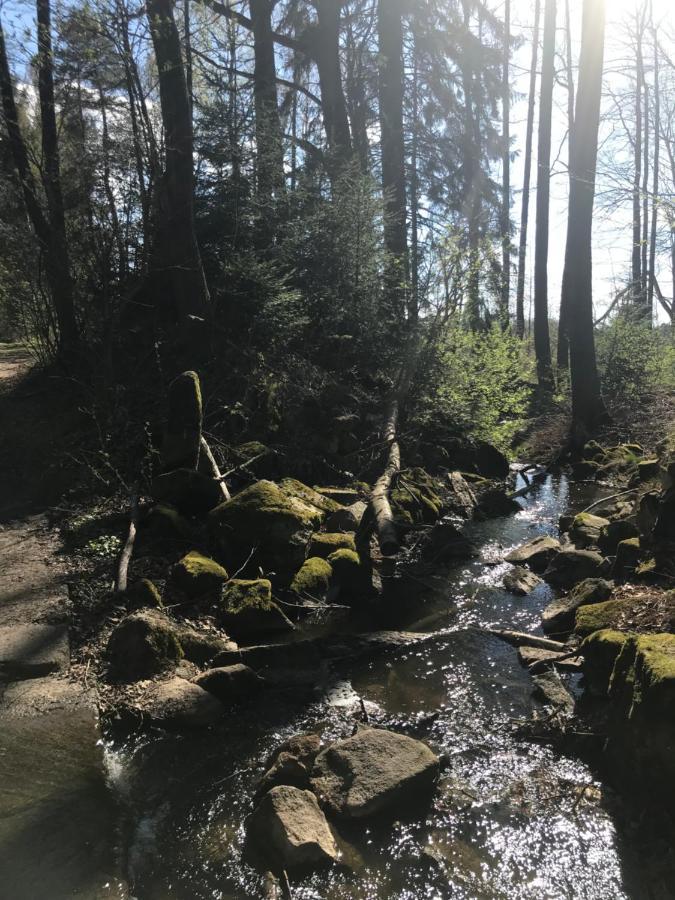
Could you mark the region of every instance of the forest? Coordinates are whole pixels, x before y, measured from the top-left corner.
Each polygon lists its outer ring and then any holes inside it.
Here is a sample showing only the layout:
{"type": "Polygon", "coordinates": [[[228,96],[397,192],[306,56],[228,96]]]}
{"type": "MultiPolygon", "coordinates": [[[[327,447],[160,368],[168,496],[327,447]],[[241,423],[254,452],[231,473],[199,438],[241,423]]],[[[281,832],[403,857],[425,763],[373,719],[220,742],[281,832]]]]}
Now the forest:
{"type": "Polygon", "coordinates": [[[664,0],[0,0],[0,872],[0,900],[124,900],[534,898],[675,898],[675,62],[675,14],[664,0]]]}

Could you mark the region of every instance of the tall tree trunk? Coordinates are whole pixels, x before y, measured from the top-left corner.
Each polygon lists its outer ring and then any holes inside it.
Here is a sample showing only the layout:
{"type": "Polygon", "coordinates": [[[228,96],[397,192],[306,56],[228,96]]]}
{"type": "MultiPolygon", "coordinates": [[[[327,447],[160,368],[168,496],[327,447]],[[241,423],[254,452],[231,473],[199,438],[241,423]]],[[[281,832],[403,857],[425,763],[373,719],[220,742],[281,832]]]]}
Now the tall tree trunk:
{"type": "Polygon", "coordinates": [[[567,299],[569,314],[570,361],[573,424],[572,441],[578,445],[584,443],[587,437],[606,416],[597,368],[594,338],[592,280],[592,227],[604,56],[605,0],[584,0],[582,31],[582,39],[571,165],[572,175],[565,260],[567,299]]]}
{"type": "MultiPolygon", "coordinates": [[[[250,10],[254,41],[254,93],[257,158],[257,177],[258,193],[264,204],[269,204],[274,198],[282,195],[285,187],[284,161],[281,124],[278,105],[277,79],[272,23],[273,0],[250,0],[250,10]]],[[[263,210],[263,216],[270,212],[263,210]]]]}
{"type": "Polygon", "coordinates": [[[633,213],[632,281],[632,300],[637,308],[641,303],[641,285],[642,281],[641,260],[641,240],[642,236],[641,221],[641,179],[643,138],[642,137],[642,105],[644,70],[642,50],[643,22],[639,21],[636,13],[636,77],[635,100],[635,131],[634,156],[633,213]]]}
{"type": "Polygon", "coordinates": [[[174,16],[173,0],[148,0],[147,11],[159,76],[161,112],[165,138],[165,167],[158,192],[157,231],[152,263],[155,298],[161,312],[172,322],[187,330],[181,335],[189,342],[195,331],[194,325],[208,316],[210,301],[194,227],[193,135],[188,94],[178,32],[174,16]]]}
{"type": "Polygon", "coordinates": [[[510,80],[511,6],[510,0],[505,0],[504,39],[503,59],[502,112],[503,121],[502,148],[502,198],[501,221],[502,265],[502,280],[500,304],[500,322],[503,329],[509,328],[509,310],[511,263],[511,227],[510,206],[511,200],[510,177],[510,80]]]}
{"type": "Polygon", "coordinates": [[[38,88],[41,116],[43,160],[43,183],[47,200],[47,216],[42,209],[28,159],[27,147],[20,129],[3,29],[0,22],[0,87],[5,123],[15,168],[19,178],[28,216],[44,254],[47,278],[58,329],[58,351],[62,359],[69,359],[78,348],[79,338],[74,309],[72,286],[68,257],[64,210],[61,189],[59,157],[53,86],[53,63],[51,49],[50,10],[48,2],[40,0],[37,5],[38,29],[38,88]]]}
{"type": "MultiPolygon", "coordinates": [[[[460,54],[460,68],[464,98],[464,139],[463,146],[464,198],[467,214],[468,258],[467,297],[464,313],[468,327],[473,331],[478,331],[481,326],[480,271],[480,233],[482,202],[482,175],[480,163],[481,151],[481,136],[477,113],[474,102],[474,72],[469,52],[460,54]]],[[[467,0],[462,0],[465,32],[470,35],[472,6],[467,0]]]]}
{"type": "Polygon", "coordinates": [[[417,321],[417,311],[411,302],[409,288],[409,270],[405,176],[405,157],[403,123],[403,48],[402,5],[401,0],[378,0],[379,80],[379,104],[381,137],[382,177],[385,211],[384,240],[392,262],[388,275],[388,291],[394,308],[401,317],[407,316],[409,321],[417,321]]]}
{"type": "Polygon", "coordinates": [[[538,141],[538,175],[536,213],[534,307],[534,343],[539,387],[546,390],[551,387],[551,359],[548,314],[548,259],[549,237],[551,145],[552,103],[555,72],[556,16],[556,0],[546,0],[545,5],[541,92],[538,141]]]}
{"type": "Polygon", "coordinates": [[[529,210],[532,152],[535,108],[536,100],[536,84],[538,57],[540,19],[541,5],[540,0],[535,0],[534,24],[530,76],[528,107],[525,142],[524,173],[519,241],[518,266],[516,305],[516,333],[518,337],[523,338],[525,330],[524,301],[529,215],[529,210]]]}
{"type": "Polygon", "coordinates": [[[649,154],[650,134],[649,111],[650,106],[649,93],[649,87],[645,77],[644,82],[644,124],[643,128],[644,140],[642,194],[642,225],[641,248],[641,274],[640,295],[642,307],[642,319],[650,328],[652,321],[652,311],[648,304],[648,263],[649,231],[649,154]]]}
{"type": "Polygon", "coordinates": [[[364,66],[364,47],[362,42],[357,45],[352,22],[350,19],[348,26],[347,35],[347,72],[345,85],[349,118],[355,154],[359,162],[362,173],[366,174],[369,170],[369,146],[367,115],[368,109],[366,97],[366,74],[364,66]]]}
{"type": "MultiPolygon", "coordinates": [[[[568,93],[568,171],[571,180],[571,168],[570,163],[572,151],[572,139],[574,127],[574,100],[575,102],[573,63],[572,58],[572,36],[569,0],[565,0],[566,54],[567,85],[568,93]]],[[[561,295],[558,330],[557,353],[557,366],[559,370],[567,370],[569,365],[568,311],[564,299],[567,295],[563,285],[561,295]]]]}
{"type": "Polygon", "coordinates": [[[315,60],[317,65],[319,76],[324,124],[329,150],[342,162],[351,156],[352,144],[346,102],[343,89],[340,56],[340,0],[316,0],[318,25],[315,36],[316,44],[315,60]]]}
{"type": "Polygon", "coordinates": [[[418,67],[416,50],[413,46],[412,99],[411,144],[410,165],[410,202],[411,224],[411,277],[412,305],[414,309],[419,309],[419,188],[418,163],[418,132],[419,100],[418,67]]]}
{"type": "MultiPolygon", "coordinates": [[[[653,51],[654,55],[654,137],[653,170],[651,226],[649,261],[649,279],[648,284],[647,307],[651,324],[653,314],[656,277],[656,254],[659,196],[661,123],[661,101],[658,33],[652,22],[653,51]]],[[[675,292],[673,298],[673,306],[675,306],[675,292]]]]}

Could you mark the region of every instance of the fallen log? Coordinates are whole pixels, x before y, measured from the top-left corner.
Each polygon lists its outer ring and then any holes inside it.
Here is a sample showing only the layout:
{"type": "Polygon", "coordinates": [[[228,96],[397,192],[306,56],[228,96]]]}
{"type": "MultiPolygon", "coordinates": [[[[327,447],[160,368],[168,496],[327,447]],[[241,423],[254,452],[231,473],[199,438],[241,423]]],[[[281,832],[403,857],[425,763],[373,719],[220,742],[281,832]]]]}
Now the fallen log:
{"type": "Polygon", "coordinates": [[[132,555],[137,532],[137,527],[139,515],[138,497],[135,493],[131,498],[131,508],[129,528],[127,536],[119,561],[115,582],[115,592],[120,593],[126,592],[128,581],[128,569],[132,555]]]}
{"type": "Polygon", "coordinates": [[[546,638],[526,633],[503,629],[487,629],[487,632],[516,647],[527,646],[564,653],[567,648],[566,644],[546,638]]]}
{"type": "Polygon", "coordinates": [[[397,429],[399,409],[399,401],[396,397],[391,403],[385,422],[384,437],[387,448],[385,467],[383,473],[376,481],[370,496],[370,503],[377,531],[380,548],[383,556],[391,556],[396,554],[400,547],[389,496],[393,481],[400,471],[401,463],[400,448],[397,439],[397,429]]]}

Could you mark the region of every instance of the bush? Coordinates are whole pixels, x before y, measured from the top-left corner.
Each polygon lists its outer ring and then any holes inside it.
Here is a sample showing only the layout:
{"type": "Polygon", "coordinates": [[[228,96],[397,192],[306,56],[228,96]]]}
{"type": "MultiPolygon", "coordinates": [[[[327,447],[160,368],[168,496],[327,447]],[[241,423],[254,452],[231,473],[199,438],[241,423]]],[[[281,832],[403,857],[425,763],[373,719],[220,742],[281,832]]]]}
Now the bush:
{"type": "Polygon", "coordinates": [[[626,397],[638,400],[659,389],[671,389],[675,387],[675,344],[668,327],[653,329],[622,314],[612,320],[610,324],[597,331],[597,346],[598,364],[605,396],[609,403],[624,402],[626,397]]]}

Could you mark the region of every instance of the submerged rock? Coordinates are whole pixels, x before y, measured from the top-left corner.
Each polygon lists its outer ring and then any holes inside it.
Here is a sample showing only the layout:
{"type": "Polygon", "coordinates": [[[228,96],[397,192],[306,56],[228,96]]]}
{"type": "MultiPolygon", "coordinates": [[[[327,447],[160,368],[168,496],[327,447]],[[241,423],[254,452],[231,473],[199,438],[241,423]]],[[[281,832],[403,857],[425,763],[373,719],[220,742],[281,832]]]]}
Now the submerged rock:
{"type": "Polygon", "coordinates": [[[557,554],[544,572],[543,577],[549,583],[562,588],[569,588],[579,582],[589,578],[597,578],[604,574],[608,566],[607,561],[597,552],[586,550],[566,549],[557,554]]]}
{"type": "Polygon", "coordinates": [[[202,688],[179,677],[152,686],[140,701],[139,708],[153,721],[166,727],[183,727],[188,728],[208,726],[216,722],[223,715],[223,706],[213,695],[202,688]]]}
{"type": "Polygon", "coordinates": [[[279,606],[272,600],[271,582],[266,579],[245,580],[241,579],[232,579],[224,586],[218,618],[219,623],[238,641],[250,640],[264,634],[293,631],[294,626],[279,606]]]}
{"type": "Polygon", "coordinates": [[[212,534],[226,553],[229,549],[238,559],[246,560],[253,548],[256,548],[252,563],[288,577],[304,563],[306,547],[310,536],[322,522],[325,514],[315,506],[296,496],[290,496],[277,485],[269,481],[261,481],[243,490],[229,501],[220,505],[210,513],[209,523],[212,534]]]}
{"type": "Polygon", "coordinates": [[[302,871],[318,869],[336,862],[339,857],[338,849],[327,821],[313,793],[288,785],[278,785],[264,795],[247,822],[247,838],[256,854],[265,860],[267,866],[278,871],[302,871]]]}
{"type": "Polygon", "coordinates": [[[175,564],[171,573],[171,580],[190,600],[197,600],[205,595],[218,593],[229,577],[227,571],[215,561],[196,551],[191,551],[175,564]]]}
{"type": "Polygon", "coordinates": [[[613,591],[611,583],[603,579],[586,579],[576,586],[565,596],[555,600],[546,607],[542,615],[542,626],[545,634],[564,635],[569,633],[574,629],[576,610],[585,605],[596,604],[608,599],[613,591]]]}
{"type": "Polygon", "coordinates": [[[431,799],[440,768],[439,758],[423,743],[407,736],[388,731],[368,728],[360,731],[352,737],[335,743],[317,756],[312,773],[311,784],[322,804],[334,814],[353,819],[362,819],[380,815],[399,816],[431,799]]]}
{"type": "Polygon", "coordinates": [[[547,535],[541,535],[527,542],[523,545],[507,554],[503,559],[515,565],[527,565],[536,572],[543,572],[551,562],[561,551],[561,543],[556,539],[547,535]]]}
{"type": "Polygon", "coordinates": [[[529,570],[523,567],[517,566],[504,575],[503,580],[504,587],[510,592],[519,596],[524,596],[530,593],[539,585],[544,582],[539,577],[529,570]]]}

